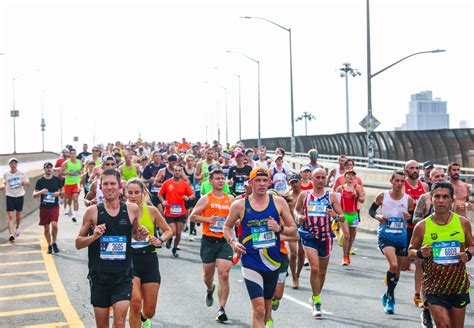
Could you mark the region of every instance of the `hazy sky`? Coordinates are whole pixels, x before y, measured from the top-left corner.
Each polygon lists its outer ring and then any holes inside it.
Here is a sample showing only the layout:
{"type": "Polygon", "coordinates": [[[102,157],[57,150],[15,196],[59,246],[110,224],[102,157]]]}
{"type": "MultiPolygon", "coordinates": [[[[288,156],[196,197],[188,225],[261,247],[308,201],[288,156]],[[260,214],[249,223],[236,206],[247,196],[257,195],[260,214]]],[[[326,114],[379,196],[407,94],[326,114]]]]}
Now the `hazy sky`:
{"type": "MultiPolygon", "coordinates": [[[[221,130],[221,141],[225,142],[225,87],[228,91],[227,106],[230,143],[238,140],[238,80],[234,74],[241,75],[242,138],[257,137],[257,64],[241,56],[227,53],[226,50],[238,51],[260,61],[262,137],[287,136],[291,134],[288,32],[264,21],[240,19],[240,15],[263,17],[292,29],[293,50],[294,106],[296,117],[309,110],[317,119],[308,123],[308,134],[325,134],[345,132],[345,84],[338,71],[346,61],[363,74],[349,80],[351,131],[362,131],[358,124],[367,113],[366,4],[365,0],[261,1],[66,1],[0,1],[0,77],[0,153],[13,152],[13,121],[8,113],[12,108],[12,81],[15,76],[15,102],[21,116],[16,120],[18,152],[41,151],[40,122],[43,103],[46,122],[45,145],[46,150],[59,150],[61,146],[60,111],[62,107],[62,132],[63,146],[78,135],[79,144],[97,142],[136,140],[140,132],[146,140],[171,141],[185,137],[189,140],[205,140],[207,124],[209,141],[217,138],[217,121],[221,130]]],[[[452,128],[458,128],[460,120],[469,120],[474,125],[473,94],[473,20],[473,1],[371,0],[372,73],[413,52],[446,48],[446,53],[420,55],[411,58],[372,79],[373,114],[382,123],[377,131],[392,130],[404,122],[411,94],[431,89],[434,96],[447,101],[452,128]]],[[[295,122],[296,135],[304,135],[304,122],[295,122]]]]}

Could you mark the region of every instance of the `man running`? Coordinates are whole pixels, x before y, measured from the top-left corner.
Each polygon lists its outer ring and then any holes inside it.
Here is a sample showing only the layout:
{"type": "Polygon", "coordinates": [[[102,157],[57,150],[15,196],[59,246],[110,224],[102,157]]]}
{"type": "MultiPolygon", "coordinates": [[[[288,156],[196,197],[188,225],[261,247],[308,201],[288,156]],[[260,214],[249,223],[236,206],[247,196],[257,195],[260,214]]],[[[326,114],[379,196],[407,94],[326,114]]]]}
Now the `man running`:
{"type": "Polygon", "coordinates": [[[325,190],[327,177],[324,168],[316,168],[313,173],[313,190],[301,192],[298,197],[295,209],[299,216],[298,223],[302,225],[298,230],[310,268],[310,279],[313,305],[312,312],[313,317],[318,318],[322,318],[321,303],[321,299],[320,295],[324,285],[328,265],[333,243],[333,235],[331,227],[331,219],[344,221],[344,216],[338,216],[342,213],[339,203],[335,194],[325,190]]]}
{"type": "Polygon", "coordinates": [[[310,158],[310,162],[307,164],[312,170],[312,172],[318,168],[324,168],[321,164],[317,163],[319,156],[318,150],[316,149],[310,149],[308,152],[308,157],[310,158]]]}
{"type": "Polygon", "coordinates": [[[327,181],[329,187],[331,184],[331,180],[333,177],[335,181],[339,176],[340,176],[344,175],[345,171],[345,165],[344,167],[345,162],[347,159],[347,157],[343,155],[341,155],[340,157],[339,155],[338,162],[339,166],[337,167],[332,168],[329,174],[327,181]]]}
{"type": "Polygon", "coordinates": [[[405,171],[395,171],[392,175],[390,182],[392,185],[392,189],[379,193],[369,210],[369,214],[379,222],[378,235],[378,240],[379,248],[385,256],[389,266],[385,279],[387,286],[387,292],[382,295],[382,303],[384,310],[387,314],[393,314],[395,310],[395,300],[394,291],[399,279],[401,266],[407,254],[407,221],[411,219],[410,211],[413,211],[414,205],[413,199],[404,192],[405,175],[405,171]],[[380,215],[375,211],[381,206],[380,215]]]}
{"type": "Polygon", "coordinates": [[[3,185],[2,189],[5,189],[7,214],[8,220],[9,241],[14,242],[20,235],[20,225],[22,218],[22,214],[24,202],[25,189],[24,188],[29,186],[30,182],[28,176],[23,172],[17,169],[18,160],[14,157],[9,159],[8,163],[10,167],[10,171],[3,173],[3,185]],[[14,230],[14,220],[16,217],[16,227],[14,230]]]}
{"type": "Polygon", "coordinates": [[[199,182],[202,185],[204,182],[208,181],[209,171],[209,166],[217,163],[214,158],[215,156],[214,151],[212,148],[208,148],[205,152],[205,158],[204,158],[200,161],[198,163],[196,167],[195,177],[199,182]]]}
{"type": "Polygon", "coordinates": [[[466,211],[472,208],[472,204],[470,202],[471,185],[468,184],[460,180],[460,172],[461,166],[457,163],[450,163],[448,166],[448,173],[452,186],[454,190],[454,196],[453,211],[458,214],[465,217],[466,215],[466,211]]]}
{"type": "Polygon", "coordinates": [[[72,222],[76,222],[77,213],[79,208],[78,197],[80,190],[79,184],[81,179],[82,169],[82,163],[76,157],[76,149],[71,148],[69,152],[70,158],[64,162],[61,168],[61,174],[65,176],[64,188],[65,200],[67,204],[66,213],[68,215],[72,215],[72,222]]]}
{"type": "Polygon", "coordinates": [[[162,157],[161,153],[157,150],[156,150],[151,153],[151,162],[147,165],[145,167],[142,174],[142,178],[144,182],[148,187],[152,204],[160,209],[161,205],[159,202],[158,193],[160,189],[160,186],[155,186],[154,182],[157,175],[160,170],[166,167],[166,165],[162,163],[162,157]]]}
{"type": "Polygon", "coordinates": [[[113,327],[125,327],[125,320],[129,307],[132,291],[132,283],[133,273],[131,251],[132,235],[135,240],[143,240],[150,234],[146,228],[138,225],[139,209],[137,205],[130,203],[126,204],[119,201],[119,194],[121,178],[119,173],[115,170],[108,169],[103,171],[100,178],[101,189],[104,193],[104,203],[87,207],[83,217],[83,222],[75,242],[76,249],[88,248],[89,278],[91,289],[91,302],[94,308],[94,312],[97,328],[109,327],[109,307],[113,306],[113,327]]]}
{"type": "Polygon", "coordinates": [[[435,210],[433,214],[415,226],[409,250],[410,257],[424,260],[424,272],[423,279],[424,297],[437,327],[464,327],[466,307],[470,302],[470,284],[465,263],[471,260],[474,252],[474,244],[471,224],[466,218],[451,211],[454,200],[454,190],[451,184],[444,182],[436,182],[432,187],[432,199],[435,210]]]}
{"type": "Polygon", "coordinates": [[[231,187],[231,191],[234,196],[237,196],[241,194],[245,193],[245,182],[249,180],[249,176],[252,168],[244,163],[245,156],[241,151],[234,153],[235,157],[236,165],[232,167],[229,172],[228,179],[229,186],[231,187]]]}
{"type": "Polygon", "coordinates": [[[40,218],[39,225],[42,225],[44,229],[44,235],[48,245],[47,253],[51,254],[54,249],[54,253],[59,253],[59,249],[56,242],[57,241],[59,208],[58,198],[61,194],[63,186],[62,181],[57,177],[53,175],[53,164],[47,161],[43,166],[45,174],[37,182],[33,194],[33,198],[37,198],[40,197],[40,205],[39,214],[40,218]]]}
{"type": "Polygon", "coordinates": [[[434,166],[432,162],[430,161],[425,161],[422,166],[423,171],[423,175],[421,176],[420,177],[420,181],[424,182],[428,184],[428,189],[431,190],[432,183],[431,180],[430,175],[431,177],[431,171],[433,170],[434,166]]]}
{"type": "MultiPolygon", "coordinates": [[[[186,215],[185,202],[194,199],[195,195],[188,182],[183,179],[183,167],[174,165],[173,177],[165,181],[162,185],[159,193],[158,194],[158,198],[165,208],[165,218],[167,223],[169,224],[173,231],[173,236],[175,236],[174,245],[172,249],[172,254],[175,258],[179,257],[178,251],[178,247],[181,240],[181,236],[186,219],[186,215]]],[[[166,244],[167,249],[171,248],[172,238],[170,238],[166,244]]]]}
{"type": "Polygon", "coordinates": [[[251,299],[253,312],[252,317],[252,328],[258,328],[265,327],[266,321],[270,319],[271,307],[271,302],[278,281],[280,264],[280,234],[293,238],[297,238],[295,223],[285,200],[279,196],[269,195],[267,192],[270,180],[268,171],[261,167],[257,167],[250,172],[250,186],[252,190],[252,194],[236,201],[231,205],[230,212],[224,226],[224,236],[235,252],[241,255],[242,271],[248,293],[251,299]],[[238,219],[242,228],[242,236],[237,240],[234,233],[234,227],[238,219]]]}
{"type": "Polygon", "coordinates": [[[129,150],[124,153],[124,164],[119,167],[119,171],[121,174],[122,178],[126,181],[127,181],[133,178],[137,178],[140,174],[138,166],[132,162],[132,154],[129,150]]]}
{"type": "Polygon", "coordinates": [[[225,239],[222,231],[225,220],[229,213],[230,206],[233,201],[233,197],[223,192],[225,180],[223,171],[217,167],[209,172],[209,181],[212,186],[212,191],[201,198],[197,203],[190,217],[191,222],[202,223],[202,237],[200,253],[201,259],[203,263],[204,281],[207,288],[206,301],[207,306],[213,306],[213,293],[215,289],[214,277],[216,268],[219,282],[218,287],[219,308],[216,319],[219,322],[224,322],[228,320],[227,316],[225,312],[225,307],[229,293],[229,272],[232,265],[233,251],[225,239]]]}

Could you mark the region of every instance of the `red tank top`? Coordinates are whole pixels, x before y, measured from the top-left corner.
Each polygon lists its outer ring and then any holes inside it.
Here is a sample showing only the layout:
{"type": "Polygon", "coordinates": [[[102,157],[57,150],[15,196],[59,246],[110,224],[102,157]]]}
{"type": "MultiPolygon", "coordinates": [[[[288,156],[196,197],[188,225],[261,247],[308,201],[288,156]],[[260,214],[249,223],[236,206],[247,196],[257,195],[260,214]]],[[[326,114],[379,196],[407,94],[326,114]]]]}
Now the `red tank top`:
{"type": "Polygon", "coordinates": [[[413,187],[409,185],[407,181],[406,180],[404,184],[405,192],[405,193],[409,195],[415,202],[425,193],[422,183],[419,181],[417,181],[417,188],[415,189],[413,189],[413,187]]]}
{"type": "Polygon", "coordinates": [[[341,200],[341,209],[346,213],[353,213],[357,212],[357,195],[353,192],[357,189],[356,188],[357,185],[354,185],[354,191],[346,191],[342,185],[341,200]]]}

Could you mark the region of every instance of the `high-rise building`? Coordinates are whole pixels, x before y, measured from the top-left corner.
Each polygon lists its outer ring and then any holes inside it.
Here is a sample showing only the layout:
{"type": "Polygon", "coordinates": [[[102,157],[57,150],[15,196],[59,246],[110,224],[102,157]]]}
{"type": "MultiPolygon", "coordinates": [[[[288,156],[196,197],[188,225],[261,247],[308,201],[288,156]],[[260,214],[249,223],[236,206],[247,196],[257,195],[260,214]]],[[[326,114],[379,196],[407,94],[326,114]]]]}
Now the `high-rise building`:
{"type": "Polygon", "coordinates": [[[449,115],[447,112],[447,102],[437,98],[433,99],[432,95],[432,91],[423,91],[419,93],[411,95],[411,100],[409,103],[409,112],[406,116],[406,121],[401,128],[403,130],[419,130],[442,129],[449,129],[449,115]]]}

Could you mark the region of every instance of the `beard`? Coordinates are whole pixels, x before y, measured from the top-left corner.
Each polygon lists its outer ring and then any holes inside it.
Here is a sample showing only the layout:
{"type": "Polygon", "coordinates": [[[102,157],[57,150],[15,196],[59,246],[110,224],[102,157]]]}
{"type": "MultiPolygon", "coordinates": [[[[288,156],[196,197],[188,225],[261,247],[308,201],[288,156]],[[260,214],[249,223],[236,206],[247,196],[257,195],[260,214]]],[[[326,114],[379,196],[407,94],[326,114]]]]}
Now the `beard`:
{"type": "Polygon", "coordinates": [[[453,180],[458,180],[460,176],[459,174],[453,174],[450,178],[453,180]]]}
{"type": "Polygon", "coordinates": [[[412,179],[418,179],[419,175],[419,173],[415,172],[410,175],[408,176],[412,179]]]}

